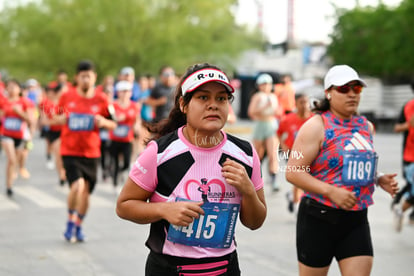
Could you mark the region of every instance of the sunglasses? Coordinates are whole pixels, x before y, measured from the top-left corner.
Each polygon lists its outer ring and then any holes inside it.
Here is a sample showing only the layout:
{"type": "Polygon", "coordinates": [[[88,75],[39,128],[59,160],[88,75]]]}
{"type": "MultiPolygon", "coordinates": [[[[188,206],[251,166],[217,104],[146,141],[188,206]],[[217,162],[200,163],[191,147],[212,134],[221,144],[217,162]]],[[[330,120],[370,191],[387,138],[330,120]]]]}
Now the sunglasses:
{"type": "Polygon", "coordinates": [[[333,86],[331,87],[340,93],[344,94],[348,93],[351,89],[357,94],[360,94],[362,91],[363,87],[361,84],[358,83],[354,84],[347,84],[340,86],[333,86]]]}

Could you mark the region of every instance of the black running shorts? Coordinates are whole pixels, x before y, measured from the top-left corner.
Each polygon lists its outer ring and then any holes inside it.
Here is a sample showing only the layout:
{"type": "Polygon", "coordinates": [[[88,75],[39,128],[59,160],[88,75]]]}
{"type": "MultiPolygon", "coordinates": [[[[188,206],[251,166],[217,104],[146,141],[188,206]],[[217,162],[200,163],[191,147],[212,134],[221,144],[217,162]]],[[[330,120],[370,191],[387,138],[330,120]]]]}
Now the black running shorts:
{"type": "Polygon", "coordinates": [[[59,131],[54,131],[50,130],[45,133],[45,138],[50,142],[48,143],[52,143],[55,142],[58,138],[59,140],[60,136],[61,132],[59,131]]]}
{"type": "Polygon", "coordinates": [[[297,223],[297,235],[296,239],[297,247],[297,257],[299,261],[305,265],[312,267],[324,267],[329,266],[334,256],[337,261],[350,257],[359,256],[373,256],[373,250],[369,225],[367,217],[367,209],[359,211],[347,211],[340,209],[332,208],[321,204],[310,198],[303,198],[299,207],[297,223]]]}
{"type": "Polygon", "coordinates": [[[99,158],[90,158],[74,156],[62,156],[63,163],[66,173],[66,177],[70,185],[78,179],[83,178],[88,182],[89,186],[89,192],[92,193],[94,189],[97,179],[97,170],[99,162],[99,158]]]}
{"type": "Polygon", "coordinates": [[[6,136],[0,136],[0,140],[4,141],[6,141],[4,142],[9,141],[13,143],[15,149],[17,149],[21,148],[23,140],[22,139],[14,138],[6,136]]]}

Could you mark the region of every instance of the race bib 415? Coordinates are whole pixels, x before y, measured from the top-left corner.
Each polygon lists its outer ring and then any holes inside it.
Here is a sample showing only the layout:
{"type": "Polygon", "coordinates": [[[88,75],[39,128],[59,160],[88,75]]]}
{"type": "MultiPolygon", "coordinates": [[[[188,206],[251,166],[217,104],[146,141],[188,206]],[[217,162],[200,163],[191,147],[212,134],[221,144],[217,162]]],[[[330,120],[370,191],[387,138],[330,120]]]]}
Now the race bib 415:
{"type": "Polygon", "coordinates": [[[170,225],[167,238],[170,242],[178,243],[190,246],[195,246],[215,248],[229,248],[232,243],[236,224],[240,206],[239,204],[211,203],[207,202],[202,205],[205,214],[196,219],[187,227],[182,226],[170,225]]]}

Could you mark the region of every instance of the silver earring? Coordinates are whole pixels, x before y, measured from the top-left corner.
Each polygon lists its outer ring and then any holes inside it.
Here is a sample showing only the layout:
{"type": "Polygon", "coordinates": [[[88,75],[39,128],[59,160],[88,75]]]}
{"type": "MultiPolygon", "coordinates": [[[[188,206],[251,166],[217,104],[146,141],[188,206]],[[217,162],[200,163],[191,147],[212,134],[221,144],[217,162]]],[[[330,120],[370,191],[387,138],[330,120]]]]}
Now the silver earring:
{"type": "Polygon", "coordinates": [[[331,98],[331,94],[329,92],[327,95],[327,99],[330,100],[331,98]]]}

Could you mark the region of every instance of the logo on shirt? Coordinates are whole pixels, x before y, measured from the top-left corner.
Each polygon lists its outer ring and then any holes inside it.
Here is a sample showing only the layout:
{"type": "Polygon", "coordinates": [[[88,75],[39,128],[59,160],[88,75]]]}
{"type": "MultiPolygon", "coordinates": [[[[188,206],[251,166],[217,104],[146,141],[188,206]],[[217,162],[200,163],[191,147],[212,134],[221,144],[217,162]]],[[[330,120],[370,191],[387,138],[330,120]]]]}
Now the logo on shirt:
{"type": "Polygon", "coordinates": [[[91,106],[91,111],[94,113],[98,113],[99,109],[99,106],[95,105],[91,106]]]}
{"type": "Polygon", "coordinates": [[[147,168],[146,170],[137,160],[136,163],[136,168],[137,168],[144,174],[148,173],[147,172],[147,168]]]}
{"type": "Polygon", "coordinates": [[[128,115],[131,117],[133,117],[135,115],[135,111],[131,109],[128,111],[128,115]]]}
{"type": "Polygon", "coordinates": [[[184,191],[187,199],[198,200],[197,196],[204,202],[217,202],[221,203],[226,199],[235,198],[235,192],[226,192],[225,184],[221,180],[217,179],[213,179],[209,180],[206,178],[201,178],[200,181],[193,179],[187,181],[184,185],[184,191]]]}
{"type": "Polygon", "coordinates": [[[373,149],[371,145],[362,135],[357,132],[355,132],[354,131],[353,136],[351,139],[346,145],[344,149],[348,151],[351,150],[370,150],[372,151],[373,149]]]}

